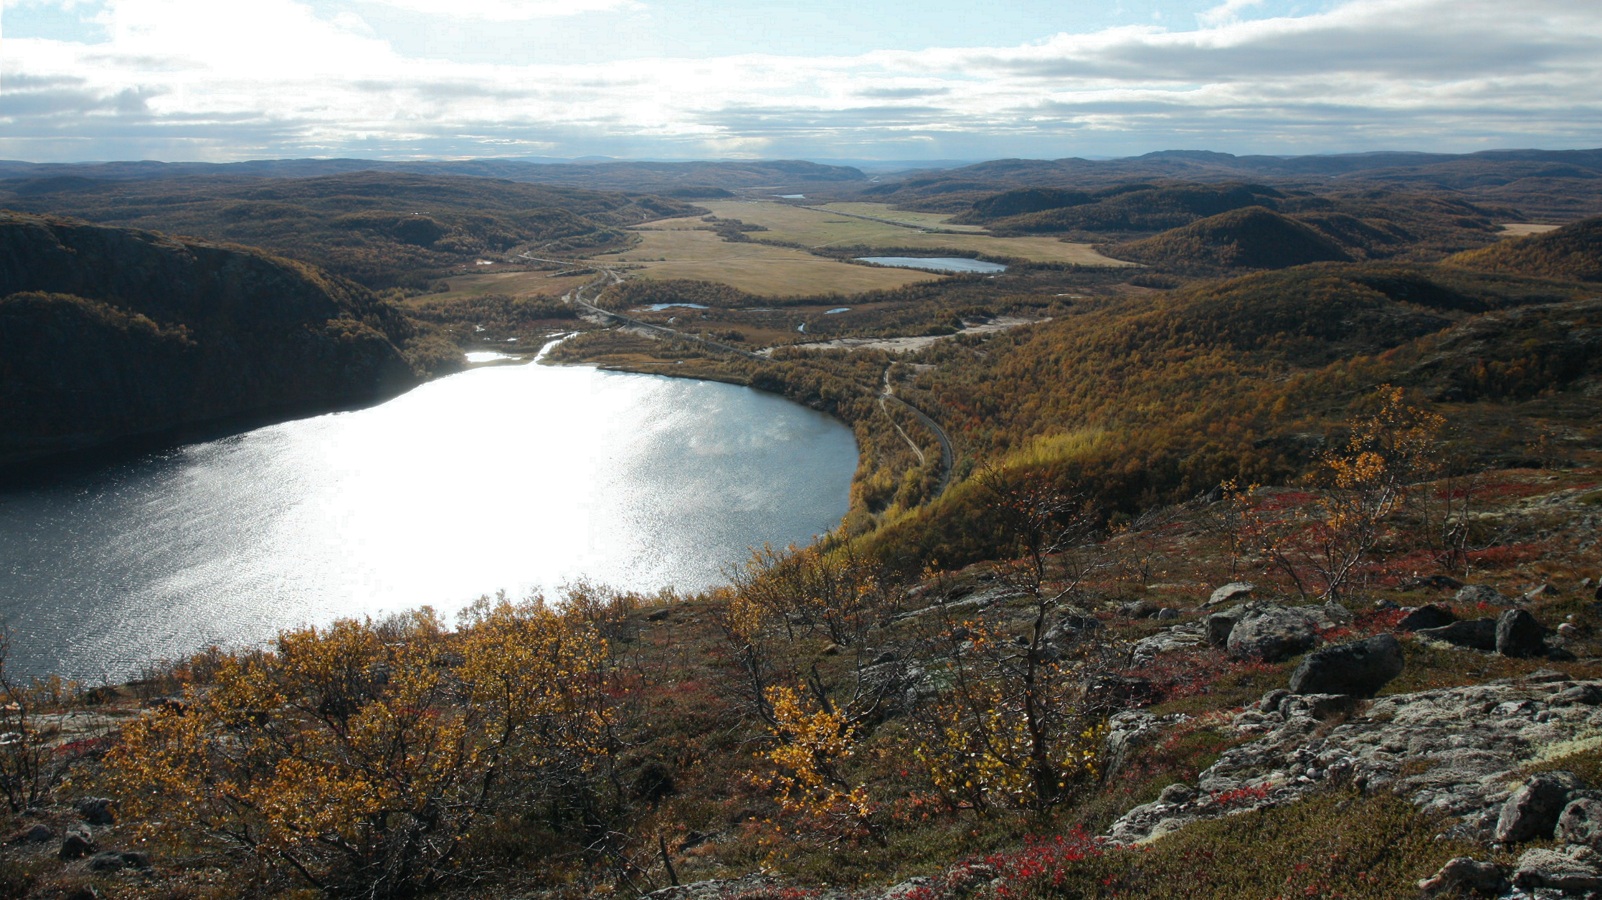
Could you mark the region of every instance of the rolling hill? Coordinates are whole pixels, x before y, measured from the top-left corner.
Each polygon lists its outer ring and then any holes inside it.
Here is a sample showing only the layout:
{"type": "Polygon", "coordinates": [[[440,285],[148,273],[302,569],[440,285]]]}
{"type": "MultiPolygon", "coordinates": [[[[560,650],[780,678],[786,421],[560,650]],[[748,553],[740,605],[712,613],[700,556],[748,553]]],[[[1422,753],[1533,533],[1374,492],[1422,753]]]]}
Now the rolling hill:
{"type": "Polygon", "coordinates": [[[399,285],[424,288],[441,274],[475,266],[478,259],[531,251],[555,256],[628,245],[630,239],[621,228],[655,218],[691,214],[695,209],[677,200],[526,184],[488,178],[365,171],[305,178],[194,175],[176,178],[109,180],[62,174],[0,183],[0,206],[33,213],[68,215],[110,225],[150,229],[252,245],[313,264],[376,289],[399,285]]]}
{"type": "Polygon", "coordinates": [[[1323,261],[1350,261],[1352,257],[1333,239],[1308,225],[1257,205],[1209,217],[1147,239],[1116,245],[1107,252],[1114,257],[1177,268],[1230,269],[1276,269],[1323,261]]]}

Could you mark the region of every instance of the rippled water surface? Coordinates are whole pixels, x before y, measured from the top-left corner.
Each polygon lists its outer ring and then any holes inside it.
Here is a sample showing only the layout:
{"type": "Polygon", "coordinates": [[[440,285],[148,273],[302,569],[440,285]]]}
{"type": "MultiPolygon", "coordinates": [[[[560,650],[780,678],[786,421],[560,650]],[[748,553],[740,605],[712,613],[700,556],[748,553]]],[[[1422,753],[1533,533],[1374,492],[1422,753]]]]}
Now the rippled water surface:
{"type": "Polygon", "coordinates": [[[378,407],[290,422],[69,477],[59,484],[0,493],[0,612],[12,631],[11,673],[57,672],[83,678],[124,677],[150,659],[187,653],[210,642],[237,644],[264,641],[280,628],[352,615],[379,615],[427,603],[448,611],[501,588],[519,596],[583,577],[631,590],[711,586],[755,544],[803,542],[837,524],[845,509],[857,452],[849,429],[814,411],[750,389],[697,381],[528,365],[477,369],[431,383],[378,407]]]}

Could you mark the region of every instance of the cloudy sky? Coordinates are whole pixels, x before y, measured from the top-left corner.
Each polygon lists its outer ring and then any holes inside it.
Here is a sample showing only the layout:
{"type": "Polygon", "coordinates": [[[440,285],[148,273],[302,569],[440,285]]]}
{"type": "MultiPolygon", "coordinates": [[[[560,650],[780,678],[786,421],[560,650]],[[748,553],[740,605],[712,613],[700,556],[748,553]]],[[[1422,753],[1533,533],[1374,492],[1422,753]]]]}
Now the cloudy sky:
{"type": "Polygon", "coordinates": [[[911,160],[1133,155],[1167,148],[1289,154],[1394,149],[1460,152],[1511,147],[1602,147],[1602,2],[1595,0],[1000,0],[356,0],[0,0],[0,158],[46,161],[145,159],[214,161],[305,156],[422,157],[552,156],[833,158],[911,160]]]}

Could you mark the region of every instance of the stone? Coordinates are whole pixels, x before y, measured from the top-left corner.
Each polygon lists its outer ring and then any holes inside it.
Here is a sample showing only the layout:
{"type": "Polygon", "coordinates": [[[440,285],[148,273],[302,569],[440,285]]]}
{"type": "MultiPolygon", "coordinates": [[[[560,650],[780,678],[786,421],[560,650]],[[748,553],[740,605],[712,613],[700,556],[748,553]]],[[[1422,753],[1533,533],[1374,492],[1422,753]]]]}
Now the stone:
{"type": "Polygon", "coordinates": [[[1235,599],[1246,596],[1255,590],[1255,585],[1248,582],[1233,582],[1224,585],[1214,590],[1207,601],[1203,604],[1203,608],[1217,606],[1235,599]]]}
{"type": "Polygon", "coordinates": [[[1311,649],[1316,641],[1315,620],[1310,614],[1298,609],[1270,606],[1247,610],[1230,631],[1226,644],[1230,656],[1239,659],[1257,659],[1269,662],[1277,662],[1311,649]]]}
{"type": "Polygon", "coordinates": [[[1504,606],[1512,605],[1514,601],[1488,585],[1467,585],[1458,591],[1454,596],[1454,601],[1459,603],[1484,604],[1504,606]]]}
{"type": "Polygon", "coordinates": [[[1375,694],[1403,671],[1404,661],[1401,645],[1393,634],[1381,634],[1369,639],[1320,648],[1308,654],[1293,673],[1288,686],[1294,694],[1344,694],[1367,697],[1375,694]]]}
{"type": "Polygon", "coordinates": [[[1548,583],[1544,583],[1534,586],[1523,593],[1520,598],[1522,602],[1527,602],[1545,598],[1549,598],[1557,596],[1561,593],[1556,587],[1548,583]]]}
{"type": "Polygon", "coordinates": [[[1266,713],[1278,712],[1283,701],[1291,695],[1290,691],[1284,688],[1270,690],[1262,696],[1257,704],[1258,711],[1266,713]]]}
{"type": "Polygon", "coordinates": [[[1120,612],[1130,618],[1151,618],[1159,613],[1160,607],[1149,599],[1141,599],[1121,605],[1120,612]]]}
{"type": "Polygon", "coordinates": [[[1537,774],[1531,778],[1506,801],[1498,818],[1494,834],[1494,841],[1506,844],[1523,842],[1552,836],[1561,813],[1569,801],[1569,793],[1582,787],[1578,778],[1571,773],[1558,771],[1537,774]]]}
{"type": "Polygon", "coordinates": [[[1450,860],[1432,877],[1419,882],[1418,887],[1425,896],[1431,897],[1443,894],[1460,894],[1466,892],[1489,896],[1499,895],[1506,882],[1505,873],[1501,866],[1491,862],[1481,862],[1468,857],[1457,857],[1450,860]]]}
{"type": "Polygon", "coordinates": [[[1198,795],[1195,789],[1183,783],[1174,783],[1164,788],[1158,797],[1158,802],[1170,805],[1177,805],[1189,802],[1198,795]]]}
{"type": "Polygon", "coordinates": [[[86,828],[78,827],[68,830],[58,853],[59,858],[63,860],[74,860],[82,858],[94,852],[95,846],[90,833],[86,828]]]}
{"type": "Polygon", "coordinates": [[[1496,630],[1497,620],[1488,618],[1470,620],[1462,620],[1443,627],[1420,629],[1414,632],[1415,636],[1443,642],[1456,646],[1490,652],[1496,650],[1496,630]]]}
{"type": "Polygon", "coordinates": [[[113,808],[114,802],[108,798],[98,797],[86,797],[79,800],[76,806],[77,811],[82,819],[89,824],[102,826],[113,824],[114,820],[113,808]]]}
{"type": "Polygon", "coordinates": [[[90,858],[87,865],[90,870],[98,872],[107,872],[118,871],[126,867],[126,862],[122,853],[115,851],[103,851],[90,858]]]}
{"type": "Polygon", "coordinates": [[[1178,610],[1168,607],[1164,607],[1159,610],[1155,618],[1161,621],[1165,621],[1176,620],[1180,618],[1180,614],[1178,610]]]}
{"type": "Polygon", "coordinates": [[[936,888],[934,880],[926,876],[915,876],[905,881],[900,882],[886,889],[880,896],[879,900],[912,900],[916,898],[936,896],[936,888]]]}
{"type": "Polygon", "coordinates": [[[1582,797],[1570,801],[1560,813],[1554,835],[1558,841],[1571,844],[1584,844],[1596,849],[1602,846],[1602,800],[1589,797],[1582,797]]]}
{"type": "Polygon", "coordinates": [[[1551,702],[1553,706],[1565,706],[1580,705],[1593,706],[1602,705],[1602,687],[1592,683],[1584,683],[1572,686],[1563,690],[1553,697],[1551,702]]]}
{"type": "Polygon", "coordinates": [[[1457,590],[1464,587],[1464,582],[1446,575],[1436,574],[1436,575],[1411,577],[1401,582],[1398,586],[1398,590],[1405,591],[1425,589],[1450,590],[1457,590]]]}
{"type": "Polygon", "coordinates": [[[1396,627],[1398,631],[1412,632],[1424,629],[1445,627],[1456,621],[1456,617],[1447,607],[1432,604],[1411,609],[1399,620],[1396,627]]]}
{"type": "Polygon", "coordinates": [[[1322,722],[1352,713],[1358,707],[1358,698],[1349,694],[1310,693],[1308,694],[1290,694],[1280,703],[1279,712],[1287,719],[1300,718],[1322,722]]]}
{"type": "Polygon", "coordinates": [[[1133,676],[1124,676],[1109,673],[1094,677],[1086,687],[1086,696],[1092,702],[1106,709],[1118,709],[1148,704],[1155,696],[1154,686],[1149,679],[1133,676]]]}
{"type": "Polygon", "coordinates": [[[1519,658],[1528,658],[1545,654],[1544,640],[1546,629],[1532,614],[1522,609],[1512,609],[1504,612],[1496,619],[1495,650],[1505,656],[1519,658]]]}
{"type": "Polygon", "coordinates": [[[1570,894],[1602,888],[1602,860],[1587,846],[1571,845],[1561,849],[1533,849],[1525,852],[1520,858],[1512,880],[1516,887],[1527,889],[1552,889],[1570,894]]]}
{"type": "Polygon", "coordinates": [[[50,827],[42,823],[38,823],[25,830],[18,832],[5,842],[9,844],[36,844],[47,843],[53,839],[55,835],[50,827]]]}
{"type": "Polygon", "coordinates": [[[1205,628],[1206,641],[1210,646],[1222,648],[1226,646],[1231,632],[1239,620],[1240,616],[1239,611],[1212,614],[1206,619],[1205,628]]]}

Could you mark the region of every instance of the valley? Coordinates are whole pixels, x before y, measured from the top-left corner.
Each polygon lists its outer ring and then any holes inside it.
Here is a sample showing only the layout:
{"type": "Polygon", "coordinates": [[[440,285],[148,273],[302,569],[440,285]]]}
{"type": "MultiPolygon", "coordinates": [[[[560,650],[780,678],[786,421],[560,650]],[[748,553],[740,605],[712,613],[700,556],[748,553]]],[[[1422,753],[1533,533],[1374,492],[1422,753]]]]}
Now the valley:
{"type": "MultiPolygon", "coordinates": [[[[245,338],[281,308],[276,285],[307,284],[306,345],[379,352],[422,400],[462,378],[516,374],[554,383],[570,412],[550,416],[530,397],[444,400],[439,425],[376,439],[350,459],[306,466],[368,472],[372,518],[285,526],[339,556],[340,540],[373,541],[392,553],[382,617],[287,623],[263,644],[177,650],[117,685],[6,681],[18,702],[0,759],[34,761],[11,824],[50,833],[0,849],[0,880],[21,897],[66,887],[112,896],[339,896],[967,898],[1405,896],[1449,875],[1454,857],[1471,858],[1493,889],[1601,875],[1583,834],[1553,821],[1524,834],[1502,824],[1529,791],[1557,790],[1566,809],[1601,784],[1602,629],[1595,552],[1602,488],[1602,209],[1581,153],[1555,186],[1516,182],[1528,158],[1267,159],[1175,154],[1106,161],[1008,161],[869,179],[845,166],[589,165],[549,175],[559,188],[449,170],[321,172],[330,162],[116,180],[0,180],[0,202],[25,207],[0,251],[2,372],[15,397],[92,420],[49,394],[55,374],[139,358],[267,361],[245,338]],[[830,423],[836,449],[855,440],[820,537],[753,545],[739,562],[673,568],[720,554],[692,528],[641,539],[608,563],[621,577],[696,570],[672,584],[541,584],[541,595],[409,599],[452,565],[512,581],[527,540],[569,559],[566,531],[623,533],[640,523],[728,524],[757,504],[755,487],[695,482],[699,461],[771,443],[753,482],[798,476],[768,507],[817,495],[776,411],[726,416],[707,390],[728,388],[830,423]],[[589,457],[634,457],[635,440],[661,445],[605,491],[642,502],[600,526],[578,525],[583,461],[541,462],[532,447],[581,440],[589,457]],[[164,267],[183,285],[196,259],[222,259],[262,294],[133,290],[126,272],[164,267]],[[1004,262],[1003,273],[954,275],[854,263],[858,256],[955,256],[1004,262]],[[626,417],[598,399],[626,376],[665,375],[626,417]],[[84,824],[95,851],[67,859],[83,795],[108,798],[109,822],[84,824]],[[480,505],[495,512],[493,534],[451,544],[452,518],[480,505]],[[50,280],[31,247],[43,227],[64,250],[50,280]],[[133,247],[141,266],[86,267],[101,247],[133,247]],[[82,346],[73,314],[126,340],[82,346]],[[693,412],[717,420],[670,436],[659,420],[693,412]],[[103,739],[60,724],[80,713],[106,725],[103,739]],[[507,552],[491,565],[474,554],[505,539],[507,552]],[[1469,709],[1496,727],[1460,729],[1469,709]],[[454,454],[458,439],[498,459],[454,454]],[[275,255],[215,242],[258,241],[275,255]]],[[[254,531],[210,566],[287,584],[262,562],[303,553],[254,531]]],[[[213,457],[259,446],[260,432],[239,432],[200,452],[213,457]]],[[[218,398],[296,382],[264,370],[218,398]]],[[[249,463],[223,479],[254,490],[273,467],[249,463]]],[[[356,414],[286,422],[280,433],[357,421],[356,414]]],[[[157,611],[166,579],[125,593],[157,611]]]]}

